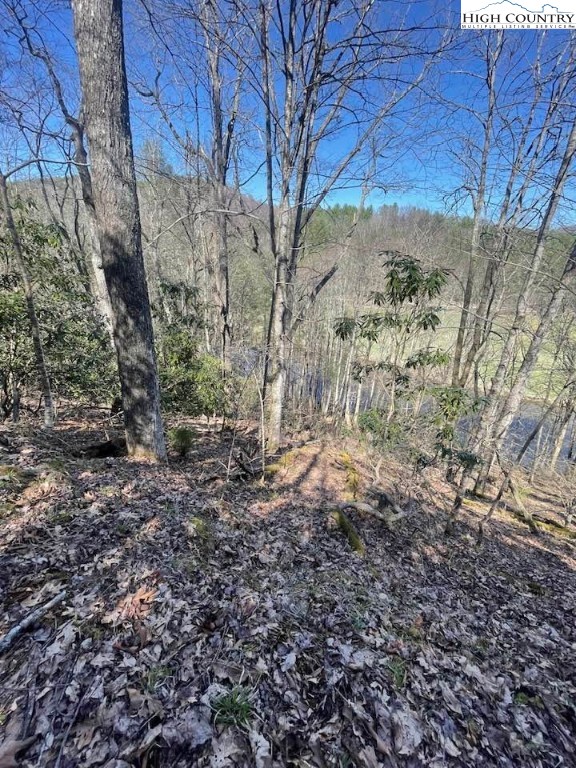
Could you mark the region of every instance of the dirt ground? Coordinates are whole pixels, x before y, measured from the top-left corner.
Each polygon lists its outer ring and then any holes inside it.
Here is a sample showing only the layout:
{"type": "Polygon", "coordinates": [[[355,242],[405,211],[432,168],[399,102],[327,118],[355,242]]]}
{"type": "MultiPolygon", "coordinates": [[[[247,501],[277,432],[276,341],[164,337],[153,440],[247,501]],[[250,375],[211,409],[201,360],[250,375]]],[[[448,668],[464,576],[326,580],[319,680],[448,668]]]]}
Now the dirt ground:
{"type": "MultiPolygon", "coordinates": [[[[497,513],[480,546],[475,533],[487,502],[467,499],[452,536],[443,535],[455,491],[435,468],[417,475],[390,456],[378,467],[379,482],[408,515],[392,525],[352,509],[347,514],[363,543],[363,554],[356,553],[332,513],[339,502],[364,499],[377,469],[360,442],[327,437],[295,447],[272,459],[264,483],[241,472],[234,455],[257,456],[256,438],[249,428],[223,434],[197,423],[195,445],[186,458],[172,454],[168,466],[156,466],[119,457],[91,459],[81,456],[81,448],[119,434],[95,414],[90,420],[63,419],[51,435],[26,424],[0,426],[0,644],[11,628],[56,597],[60,599],[0,655],[0,766],[105,766],[109,768],[168,766],[279,766],[423,766],[576,766],[576,537],[573,529],[543,524],[537,536],[505,509],[497,513]]],[[[530,509],[560,521],[559,490],[542,481],[525,502],[530,509]]]]}

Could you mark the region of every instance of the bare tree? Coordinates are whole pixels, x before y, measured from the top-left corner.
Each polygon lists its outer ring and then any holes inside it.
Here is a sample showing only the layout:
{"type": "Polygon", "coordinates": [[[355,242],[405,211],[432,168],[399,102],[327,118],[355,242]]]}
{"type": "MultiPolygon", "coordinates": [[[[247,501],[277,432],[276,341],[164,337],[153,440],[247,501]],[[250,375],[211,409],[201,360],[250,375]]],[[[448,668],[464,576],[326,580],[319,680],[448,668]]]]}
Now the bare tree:
{"type": "MultiPolygon", "coordinates": [[[[483,130],[479,157],[474,157],[474,163],[469,163],[474,169],[473,176],[475,183],[469,187],[473,211],[473,220],[470,243],[470,250],[468,270],[463,299],[463,304],[454,353],[452,383],[455,387],[462,381],[460,372],[467,328],[469,322],[475,278],[475,272],[479,251],[481,230],[486,200],[489,158],[492,147],[494,122],[496,110],[497,84],[496,76],[499,62],[504,46],[504,31],[498,30],[492,39],[491,33],[487,34],[485,51],[486,75],[486,110],[481,120],[483,130]]],[[[465,386],[468,375],[467,371],[461,375],[465,386]]]]}
{"type": "Polygon", "coordinates": [[[421,83],[432,59],[442,45],[437,41],[418,41],[418,68],[406,77],[403,67],[417,47],[412,30],[384,25],[372,1],[357,3],[316,0],[302,4],[291,2],[275,4],[260,0],[256,16],[245,10],[246,24],[260,31],[260,60],[254,84],[261,105],[269,219],[270,249],[274,258],[275,270],[266,346],[265,387],[268,414],[267,439],[272,448],[281,441],[282,418],[295,311],[295,291],[298,269],[305,250],[305,233],[314,213],[334,188],[345,178],[358,180],[359,167],[370,164],[371,139],[378,137],[380,152],[390,139],[381,130],[387,119],[391,121],[396,109],[421,83]],[[345,149],[329,161],[320,155],[328,142],[334,147],[339,134],[345,149]]]}
{"type": "Polygon", "coordinates": [[[557,129],[574,63],[572,47],[561,45],[552,57],[546,47],[548,41],[545,32],[540,35],[534,48],[523,53],[526,43],[502,31],[486,33],[475,46],[480,45],[484,69],[482,78],[474,71],[467,73],[471,85],[469,101],[457,106],[467,135],[454,139],[458,165],[463,166],[466,176],[462,189],[471,202],[473,210],[469,262],[458,334],[455,347],[452,382],[454,386],[466,386],[487,350],[493,324],[500,281],[511,254],[518,246],[520,226],[533,223],[537,207],[545,207],[550,183],[541,173],[554,159],[553,137],[557,129]],[[527,62],[521,70],[518,66],[519,57],[527,62]],[[477,272],[485,273],[477,287],[477,272]],[[483,110],[478,105],[483,97],[486,103],[483,110]],[[480,80],[478,91],[473,84],[480,80]]]}
{"type": "Polygon", "coordinates": [[[21,169],[21,165],[10,173],[0,173],[0,197],[6,229],[23,286],[28,317],[30,323],[39,388],[43,396],[44,404],[44,425],[48,428],[54,427],[55,415],[48,370],[45,358],[40,328],[37,315],[33,288],[20,237],[14,219],[8,193],[7,177],[21,169]]]}
{"type": "Polygon", "coordinates": [[[207,286],[216,334],[213,346],[218,352],[226,370],[230,363],[230,346],[234,335],[230,291],[230,214],[237,193],[231,181],[231,172],[240,115],[240,98],[243,81],[244,64],[236,49],[237,38],[240,34],[236,2],[227,5],[208,0],[189,0],[177,5],[166,0],[143,0],[147,31],[169,65],[157,64],[153,83],[144,85],[141,81],[147,79],[147,72],[137,78],[136,88],[140,96],[153,104],[161,116],[175,149],[179,152],[187,171],[194,169],[196,178],[191,178],[199,204],[194,216],[202,216],[207,286]],[[162,88],[166,77],[170,83],[170,89],[174,88],[174,71],[181,72],[184,67],[186,76],[177,78],[182,92],[181,102],[176,110],[164,102],[162,88]],[[188,43],[182,45],[184,29],[193,37],[200,36],[204,43],[190,54],[188,43]],[[203,121],[198,115],[206,110],[209,114],[209,121],[203,121]]]}
{"type": "Polygon", "coordinates": [[[121,0],[73,0],[74,24],[90,155],[93,189],[102,261],[111,303],[114,339],[117,355],[128,450],[131,455],[164,459],[166,454],[162,423],[151,314],[142,253],[141,231],[129,115],[128,92],[125,66],[121,0]]]}
{"type": "Polygon", "coordinates": [[[86,219],[90,244],[90,273],[94,296],[99,305],[100,311],[110,333],[112,329],[110,302],[103,271],[99,242],[91,178],[84,138],[84,126],[81,116],[74,115],[67,103],[61,81],[53,59],[38,30],[29,23],[21,4],[8,0],[6,4],[21,31],[22,41],[31,55],[43,63],[53,91],[56,102],[66,125],[70,130],[73,155],[70,159],[74,161],[79,180],[86,219]]]}

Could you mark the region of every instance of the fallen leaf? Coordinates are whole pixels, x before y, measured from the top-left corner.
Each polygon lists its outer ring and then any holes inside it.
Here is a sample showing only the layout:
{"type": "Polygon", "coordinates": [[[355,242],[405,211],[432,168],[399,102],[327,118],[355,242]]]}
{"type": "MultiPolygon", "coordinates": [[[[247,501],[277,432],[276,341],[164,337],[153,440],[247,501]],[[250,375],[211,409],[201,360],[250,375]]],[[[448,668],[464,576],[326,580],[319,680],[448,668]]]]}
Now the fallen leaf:
{"type": "Polygon", "coordinates": [[[270,743],[266,740],[262,734],[254,730],[249,733],[249,738],[253,753],[255,762],[255,768],[270,768],[272,761],[270,743]]]}
{"type": "Polygon", "coordinates": [[[293,651],[288,653],[283,662],[281,666],[281,671],[287,671],[291,669],[295,666],[296,660],[296,655],[293,651]]]}
{"type": "Polygon", "coordinates": [[[392,712],[391,719],[395,750],[400,755],[409,755],[413,754],[421,742],[423,737],[420,721],[416,717],[409,707],[405,706],[400,706],[392,712]]]}
{"type": "Polygon", "coordinates": [[[217,739],[212,739],[213,756],[211,757],[210,764],[212,768],[229,768],[231,764],[231,758],[237,757],[243,753],[244,749],[243,745],[239,742],[239,737],[232,731],[228,729],[217,739]]]}
{"type": "Polygon", "coordinates": [[[374,748],[371,746],[367,746],[360,750],[358,754],[358,758],[361,762],[362,768],[380,768],[380,764],[376,756],[374,748]]]}
{"type": "Polygon", "coordinates": [[[200,707],[190,708],[177,718],[164,724],[162,728],[162,736],[169,745],[175,745],[181,747],[185,746],[191,749],[201,746],[212,738],[213,732],[211,721],[211,710],[207,707],[202,706],[200,707]]]}
{"type": "Polygon", "coordinates": [[[35,735],[22,740],[13,739],[9,737],[0,746],[0,768],[13,768],[18,765],[16,758],[17,754],[27,748],[37,737],[35,735]]]}

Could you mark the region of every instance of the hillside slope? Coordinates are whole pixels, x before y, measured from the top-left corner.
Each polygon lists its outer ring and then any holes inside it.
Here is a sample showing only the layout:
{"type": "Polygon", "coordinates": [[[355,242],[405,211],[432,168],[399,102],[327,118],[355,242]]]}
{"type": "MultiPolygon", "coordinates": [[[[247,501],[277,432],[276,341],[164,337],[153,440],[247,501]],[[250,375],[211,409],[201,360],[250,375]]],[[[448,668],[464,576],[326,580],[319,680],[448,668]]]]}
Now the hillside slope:
{"type": "Polygon", "coordinates": [[[347,447],[359,474],[358,495],[369,481],[358,445],[307,444],[279,462],[267,484],[226,477],[231,449],[250,444],[251,435],[222,436],[203,429],[191,454],[162,468],[118,458],[78,459],[78,448],[103,437],[98,423],[62,422],[51,439],[26,427],[2,427],[0,542],[0,639],[31,612],[65,590],[67,596],[0,656],[0,766],[133,766],[367,766],[551,766],[575,764],[576,692],[575,552],[572,540],[549,532],[535,536],[510,517],[497,518],[481,550],[474,545],[476,511],[468,508],[452,538],[442,537],[450,489],[435,478],[424,488],[390,460],[381,475],[411,514],[392,529],[377,520],[349,513],[365,545],[364,557],[353,552],[330,512],[351,491],[341,450],[347,447]]]}

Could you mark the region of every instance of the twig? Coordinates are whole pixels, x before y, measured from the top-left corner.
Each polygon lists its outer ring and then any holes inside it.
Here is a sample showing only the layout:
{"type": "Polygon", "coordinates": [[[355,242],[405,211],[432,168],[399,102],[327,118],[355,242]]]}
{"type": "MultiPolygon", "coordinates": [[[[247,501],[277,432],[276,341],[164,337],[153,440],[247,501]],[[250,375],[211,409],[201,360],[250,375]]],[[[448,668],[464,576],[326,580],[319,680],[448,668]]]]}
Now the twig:
{"type": "Polygon", "coordinates": [[[84,699],[84,695],[78,699],[75,709],[68,725],[62,741],[60,746],[56,762],[53,768],[60,768],[60,766],[64,750],[66,744],[72,727],[76,721],[80,707],[84,699]]]}
{"type": "MultiPolygon", "coordinates": [[[[556,406],[566,389],[573,387],[576,382],[572,379],[562,388],[554,400],[549,406],[526,439],[515,458],[514,462],[507,470],[503,467],[500,455],[496,451],[496,457],[500,466],[504,472],[504,476],[498,492],[488,512],[479,523],[477,542],[481,543],[484,533],[484,527],[492,518],[506,491],[510,488],[520,509],[520,515],[529,527],[533,533],[538,533],[538,529],[531,516],[526,510],[518,494],[514,489],[514,484],[512,473],[515,465],[520,466],[525,454],[547,419],[556,406]]],[[[451,519],[462,504],[462,488],[457,495],[451,515],[451,519]]]]}
{"type": "Polygon", "coordinates": [[[0,655],[8,650],[19,636],[27,629],[33,625],[41,618],[52,608],[62,602],[66,598],[67,592],[63,591],[50,600],[49,602],[33,611],[9,631],[0,642],[0,655]]]}

